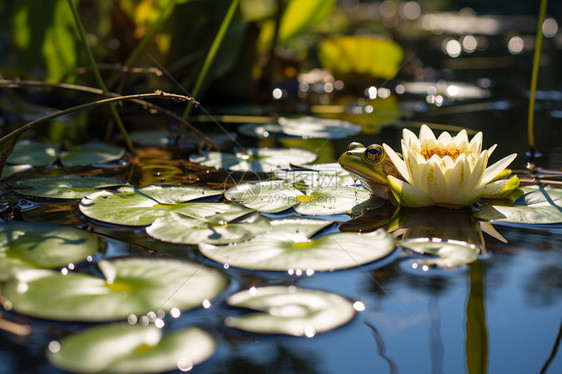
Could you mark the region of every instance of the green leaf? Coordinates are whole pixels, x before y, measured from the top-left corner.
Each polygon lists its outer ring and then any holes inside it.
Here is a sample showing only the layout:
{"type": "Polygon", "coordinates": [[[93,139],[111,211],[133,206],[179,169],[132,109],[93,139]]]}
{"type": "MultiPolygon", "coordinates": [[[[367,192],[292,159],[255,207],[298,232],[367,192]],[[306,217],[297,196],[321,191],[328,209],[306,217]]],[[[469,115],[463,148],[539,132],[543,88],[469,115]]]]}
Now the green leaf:
{"type": "Polygon", "coordinates": [[[394,77],[397,73],[404,55],[402,48],[396,43],[390,40],[376,37],[360,36],[336,36],[326,40],[319,45],[318,52],[318,56],[323,67],[329,70],[336,75],[354,74],[363,75],[368,75],[379,78],[390,79],[394,77]]]}
{"type": "Polygon", "coordinates": [[[58,149],[60,148],[60,144],[46,144],[27,140],[23,140],[18,142],[9,156],[7,160],[8,164],[26,165],[37,166],[43,166],[51,164],[58,159],[58,149]]]}
{"type": "Polygon", "coordinates": [[[124,324],[111,324],[91,327],[64,338],[60,343],[60,350],[47,352],[47,359],[55,366],[66,371],[84,373],[152,373],[176,370],[186,371],[206,360],[216,351],[217,344],[214,338],[208,333],[198,327],[191,327],[166,333],[152,325],[145,326],[124,324]]]}
{"type": "Polygon", "coordinates": [[[152,224],[156,218],[167,215],[174,211],[196,217],[204,217],[216,214],[231,212],[237,217],[240,212],[249,212],[249,209],[233,204],[211,203],[212,202],[189,203],[188,201],[204,197],[220,195],[222,192],[192,185],[180,186],[151,185],[139,188],[131,187],[123,187],[111,192],[107,191],[100,191],[87,196],[80,201],[79,209],[86,216],[103,222],[122,225],[137,226],[146,226],[152,224]]]}
{"type": "Polygon", "coordinates": [[[58,199],[80,199],[87,195],[95,192],[103,188],[123,186],[128,184],[116,179],[110,178],[87,176],[62,176],[60,177],[48,177],[17,181],[16,188],[16,192],[27,196],[40,197],[58,199]]]}
{"type": "Polygon", "coordinates": [[[245,135],[260,138],[264,138],[272,136],[282,136],[299,137],[305,139],[317,138],[326,139],[336,139],[343,138],[358,134],[362,130],[361,126],[345,121],[334,119],[327,119],[305,116],[307,117],[291,118],[281,117],[278,124],[257,124],[251,123],[240,126],[237,130],[245,135]]]}
{"type": "Polygon", "coordinates": [[[55,268],[83,261],[89,256],[94,256],[98,250],[99,246],[98,239],[89,233],[66,226],[43,223],[25,222],[7,222],[0,225],[0,281],[5,281],[11,278],[16,271],[24,269],[37,268],[55,268]]]}
{"type": "MultiPolygon", "coordinates": [[[[152,225],[146,228],[147,234],[159,240],[167,242],[187,244],[196,244],[200,243],[217,244],[217,245],[245,241],[255,236],[271,230],[269,220],[257,213],[255,213],[244,219],[233,223],[228,223],[228,217],[224,217],[220,214],[204,219],[188,217],[180,213],[172,213],[172,214],[162,217],[156,219],[152,225]],[[213,218],[211,222],[209,218],[213,218]]],[[[246,212],[241,212],[241,214],[246,214],[246,212]]]]}
{"type": "Polygon", "coordinates": [[[395,248],[395,239],[383,230],[378,230],[370,233],[338,233],[324,236],[317,239],[309,240],[299,235],[280,237],[269,233],[255,238],[249,241],[235,245],[218,247],[213,245],[200,244],[199,249],[204,255],[219,263],[242,268],[256,270],[287,271],[297,270],[301,272],[330,271],[355,267],[378,260],[390,254],[395,248]]]}
{"type": "Polygon", "coordinates": [[[246,170],[270,172],[279,169],[285,169],[290,168],[291,164],[297,164],[313,162],[317,158],[317,154],[308,150],[293,148],[249,148],[244,152],[238,152],[233,154],[218,152],[200,152],[200,154],[190,155],[190,161],[201,164],[208,167],[220,168],[234,170],[246,170]]]}
{"type": "Polygon", "coordinates": [[[483,220],[533,224],[552,224],[562,222],[562,189],[554,187],[548,187],[529,186],[520,189],[525,193],[512,204],[488,204],[480,207],[479,211],[474,214],[478,217],[483,220]]]}
{"type": "Polygon", "coordinates": [[[102,164],[118,160],[123,157],[125,153],[125,149],[120,147],[98,142],[91,142],[78,146],[74,147],[71,149],[66,151],[62,151],[60,157],[61,161],[64,166],[83,166],[95,164],[102,164]]]}
{"type": "Polygon", "coordinates": [[[200,264],[172,259],[146,258],[127,258],[107,261],[101,260],[98,265],[105,279],[93,275],[74,272],[70,272],[65,275],[60,272],[48,270],[24,270],[15,274],[15,278],[5,284],[2,290],[2,296],[11,303],[14,311],[35,317],[65,321],[107,321],[126,318],[132,314],[142,315],[152,311],[162,310],[166,312],[174,308],[186,310],[201,306],[204,301],[213,299],[221,293],[228,283],[226,276],[214,269],[208,268],[200,264]]]}
{"type": "Polygon", "coordinates": [[[297,189],[290,183],[284,181],[273,180],[264,182],[245,183],[234,186],[225,191],[224,197],[229,200],[243,205],[248,208],[267,213],[277,213],[288,209],[298,204],[297,197],[302,195],[302,192],[297,189]]]}
{"type": "Polygon", "coordinates": [[[272,286],[270,287],[252,288],[237,293],[227,298],[227,304],[234,307],[245,308],[257,311],[257,313],[249,313],[238,316],[231,316],[226,318],[225,322],[227,326],[251,332],[273,334],[284,334],[288,335],[312,337],[317,333],[329,331],[347,323],[355,317],[355,309],[350,301],[336,294],[322,291],[294,287],[272,286]]]}
{"type": "Polygon", "coordinates": [[[367,190],[350,187],[340,187],[336,188],[330,187],[317,187],[306,193],[306,197],[301,197],[298,205],[294,207],[295,211],[304,215],[323,215],[340,214],[348,212],[355,206],[368,200],[371,196],[367,190]]]}
{"type": "Polygon", "coordinates": [[[445,240],[434,238],[417,238],[415,239],[406,239],[402,240],[397,244],[402,247],[410,249],[418,253],[432,255],[438,257],[430,257],[426,259],[416,259],[412,266],[415,268],[420,268],[425,271],[431,266],[436,266],[445,269],[451,269],[457,267],[464,266],[477,260],[480,250],[478,246],[461,241],[451,240],[445,240]]]}

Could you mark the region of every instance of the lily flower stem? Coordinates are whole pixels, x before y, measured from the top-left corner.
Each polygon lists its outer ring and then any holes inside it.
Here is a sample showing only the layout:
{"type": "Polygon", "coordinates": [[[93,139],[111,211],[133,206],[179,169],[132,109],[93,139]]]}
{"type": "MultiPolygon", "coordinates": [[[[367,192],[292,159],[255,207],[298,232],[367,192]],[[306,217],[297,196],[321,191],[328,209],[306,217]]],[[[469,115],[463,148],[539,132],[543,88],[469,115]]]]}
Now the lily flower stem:
{"type": "Polygon", "coordinates": [[[529,163],[532,169],[534,169],[534,160],[536,153],[536,149],[534,135],[534,123],[535,101],[536,91],[540,61],[543,37],[542,28],[545,18],[548,0],[541,0],[537,27],[535,47],[531,80],[530,95],[528,114],[528,133],[529,149],[530,161],[529,163]]]}

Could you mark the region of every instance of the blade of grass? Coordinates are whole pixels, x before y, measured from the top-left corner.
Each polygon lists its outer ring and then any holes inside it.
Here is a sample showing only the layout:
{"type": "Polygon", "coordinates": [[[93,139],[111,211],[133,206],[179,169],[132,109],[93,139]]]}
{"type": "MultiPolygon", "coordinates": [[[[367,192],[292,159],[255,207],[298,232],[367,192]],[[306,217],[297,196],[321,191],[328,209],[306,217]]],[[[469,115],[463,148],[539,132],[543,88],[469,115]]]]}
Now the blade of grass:
{"type": "Polygon", "coordinates": [[[545,18],[548,0],[541,0],[537,27],[535,47],[531,81],[529,106],[528,113],[528,132],[529,152],[530,158],[529,167],[534,170],[534,164],[536,153],[536,148],[534,134],[534,123],[535,101],[536,91],[542,46],[542,41],[543,37],[542,28],[545,18]]]}
{"type": "MultiPolygon", "coordinates": [[[[78,32],[80,36],[82,45],[83,45],[94,74],[96,81],[102,90],[105,97],[108,98],[110,95],[101,75],[92,52],[87,42],[86,35],[84,28],[73,0],[68,0],[68,3],[72,12],[78,32]]],[[[134,147],[116,108],[112,103],[109,108],[112,116],[125,141],[126,146],[129,151],[134,152],[134,147]]]]}
{"type": "MultiPolygon", "coordinates": [[[[198,94],[215,57],[222,42],[234,15],[235,11],[239,4],[239,0],[232,0],[232,1],[228,10],[214,39],[210,49],[206,57],[200,73],[197,79],[193,90],[191,94],[192,97],[196,98],[198,94]]],[[[182,118],[187,119],[193,107],[193,103],[188,103],[183,113],[182,118]]]]}

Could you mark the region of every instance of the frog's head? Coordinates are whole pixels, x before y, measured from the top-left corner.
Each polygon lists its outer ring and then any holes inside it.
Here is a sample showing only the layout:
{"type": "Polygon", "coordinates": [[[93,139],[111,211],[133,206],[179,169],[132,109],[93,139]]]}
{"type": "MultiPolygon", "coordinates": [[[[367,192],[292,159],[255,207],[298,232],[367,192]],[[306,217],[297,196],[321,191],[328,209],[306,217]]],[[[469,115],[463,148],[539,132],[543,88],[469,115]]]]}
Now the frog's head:
{"type": "Polygon", "coordinates": [[[387,175],[392,175],[398,178],[401,178],[395,166],[390,159],[381,145],[373,144],[366,147],[362,143],[353,142],[348,145],[346,152],[342,154],[338,161],[342,168],[351,174],[351,176],[360,180],[364,187],[370,190],[372,194],[382,197],[386,197],[388,190],[387,175]]]}

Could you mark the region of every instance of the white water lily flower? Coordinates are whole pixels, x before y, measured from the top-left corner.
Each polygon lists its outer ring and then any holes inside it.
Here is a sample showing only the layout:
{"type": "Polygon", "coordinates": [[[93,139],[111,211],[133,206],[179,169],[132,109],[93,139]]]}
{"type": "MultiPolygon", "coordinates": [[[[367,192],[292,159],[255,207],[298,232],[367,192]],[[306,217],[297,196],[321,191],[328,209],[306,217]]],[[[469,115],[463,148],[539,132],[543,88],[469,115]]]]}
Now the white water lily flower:
{"type": "Polygon", "coordinates": [[[418,138],[411,130],[404,129],[401,143],[403,159],[387,145],[383,144],[385,150],[402,176],[404,180],[388,175],[388,182],[393,194],[400,205],[412,207],[421,207],[437,205],[450,206],[469,206],[481,198],[496,198],[505,197],[519,186],[519,180],[516,176],[508,180],[497,180],[510,174],[510,170],[504,170],[518,155],[512,154],[487,167],[488,159],[496,145],[487,150],[481,151],[482,145],[482,132],[477,133],[469,142],[466,130],[462,130],[453,138],[446,130],[437,138],[428,126],[422,124],[418,138]]]}

